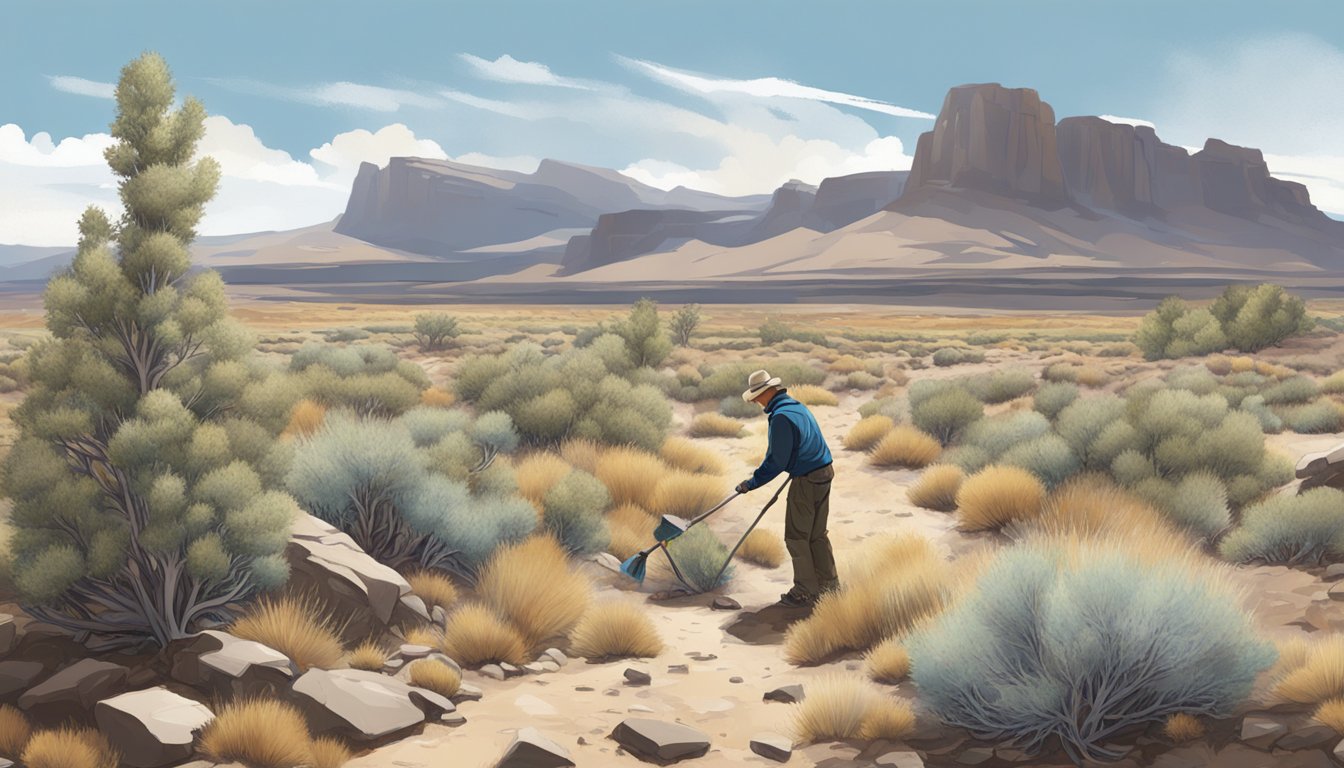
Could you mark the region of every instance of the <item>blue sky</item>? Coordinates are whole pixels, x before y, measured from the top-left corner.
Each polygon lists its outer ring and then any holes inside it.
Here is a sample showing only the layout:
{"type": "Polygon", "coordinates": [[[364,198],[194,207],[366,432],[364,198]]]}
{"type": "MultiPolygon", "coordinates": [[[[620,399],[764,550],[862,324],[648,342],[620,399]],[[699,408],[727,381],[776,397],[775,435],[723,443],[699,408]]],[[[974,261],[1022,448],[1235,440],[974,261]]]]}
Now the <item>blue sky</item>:
{"type": "Polygon", "coordinates": [[[1344,2],[1325,0],[1265,3],[1078,0],[945,0],[941,2],[495,2],[50,2],[0,2],[0,242],[54,244],[71,240],[74,214],[91,201],[115,208],[115,193],[97,158],[114,108],[106,92],[123,63],[148,48],[166,56],[182,92],[201,97],[212,117],[204,150],[221,158],[225,184],[202,229],[216,233],[292,227],[329,219],[342,209],[350,178],[361,159],[384,163],[389,155],[420,154],[527,170],[544,156],[611,167],[661,187],[681,183],[731,194],[767,191],[793,176],[814,182],[829,174],[908,166],[915,142],[953,84],[990,81],[1037,89],[1059,115],[1100,114],[1153,122],[1164,140],[1198,147],[1208,135],[1263,148],[1275,173],[1307,182],[1319,206],[1344,214],[1344,98],[1344,2]]]}

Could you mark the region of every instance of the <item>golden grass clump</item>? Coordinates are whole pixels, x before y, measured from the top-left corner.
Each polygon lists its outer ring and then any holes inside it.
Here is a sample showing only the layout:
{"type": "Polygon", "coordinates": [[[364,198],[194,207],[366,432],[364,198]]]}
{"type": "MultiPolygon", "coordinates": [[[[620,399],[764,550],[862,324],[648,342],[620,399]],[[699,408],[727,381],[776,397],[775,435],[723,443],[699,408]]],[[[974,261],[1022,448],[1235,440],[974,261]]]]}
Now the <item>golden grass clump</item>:
{"type": "Polygon", "coordinates": [[[1180,534],[1153,506],[1130,493],[1104,474],[1086,473],[1070,479],[1047,496],[1039,515],[1018,524],[1021,530],[1038,532],[1049,536],[1120,540],[1132,543],[1137,553],[1153,559],[1188,556],[1192,546],[1190,539],[1180,534]]]}
{"type": "Polygon", "coordinates": [[[847,374],[856,372],[866,370],[867,364],[862,360],[852,355],[845,354],[838,357],[827,366],[830,372],[841,374],[847,374]]]}
{"type": "Polygon", "coordinates": [[[26,717],[20,710],[8,704],[0,705],[0,756],[13,760],[19,758],[31,735],[31,726],[26,717]]]}
{"type": "Polygon", "coordinates": [[[1014,466],[990,465],[962,482],[956,498],[959,526],[966,531],[993,530],[1009,524],[1029,520],[1039,515],[1045,496],[1045,489],[1039,479],[1026,470],[1014,466]]]}
{"type": "Polygon", "coordinates": [[[449,611],[457,602],[459,597],[457,588],[451,579],[444,573],[432,571],[417,571],[406,576],[407,580],[411,587],[414,594],[420,597],[431,608],[436,605],[449,611]]]}
{"type": "Polygon", "coordinates": [[[588,659],[598,659],[631,657],[648,658],[657,656],[663,650],[664,644],[656,628],[644,610],[628,600],[609,599],[592,605],[569,635],[571,652],[588,659]]]}
{"type": "Polygon", "coordinates": [[[561,445],[560,452],[561,457],[573,467],[594,475],[600,462],[603,452],[602,447],[594,440],[579,438],[572,438],[567,440],[561,445]]]}
{"type": "Polygon", "coordinates": [[[666,465],[656,456],[632,447],[615,447],[604,452],[593,474],[607,487],[614,505],[635,504],[646,507],[651,496],[654,481],[666,471],[666,465]]]}
{"type": "Polygon", "coordinates": [[[1184,743],[1204,737],[1205,731],[1203,723],[1196,717],[1187,713],[1178,713],[1170,715],[1167,719],[1163,729],[1164,734],[1175,743],[1184,743]]]}
{"type": "Polygon", "coordinates": [[[572,568],[565,550],[554,537],[541,535],[499,548],[481,571],[477,585],[477,595],[518,629],[527,645],[533,645],[547,639],[567,633],[582,616],[590,601],[590,585],[585,577],[572,568]]]}
{"type": "Polygon", "coordinates": [[[408,669],[409,681],[411,685],[430,690],[446,697],[451,697],[458,693],[462,680],[460,673],[452,667],[436,659],[423,659],[412,662],[408,669]]]}
{"type": "Polygon", "coordinates": [[[366,640],[348,653],[346,657],[347,665],[353,669],[380,672],[384,667],[389,655],[385,649],[374,640],[366,640]]]}
{"type": "Polygon", "coordinates": [[[570,465],[560,457],[552,453],[536,452],[515,463],[514,470],[519,495],[528,500],[540,511],[546,494],[571,471],[570,465]]]}
{"type": "Polygon", "coordinates": [[[719,455],[685,438],[671,436],[666,439],[660,449],[659,455],[663,461],[674,468],[689,472],[718,475],[724,471],[724,465],[719,455]]]}
{"type": "Polygon", "coordinates": [[[1331,699],[1344,697],[1344,635],[1329,635],[1309,645],[1306,649],[1300,664],[1292,668],[1284,668],[1273,688],[1274,695],[1283,700],[1303,704],[1319,704],[1331,699]]]}
{"type": "Polygon", "coordinates": [[[1105,386],[1109,382],[1110,378],[1106,371],[1096,365],[1086,364],[1076,369],[1076,373],[1074,381],[1079,385],[1093,388],[1105,386]]]}
{"type": "Polygon", "coordinates": [[[622,561],[652,543],[651,533],[657,521],[643,509],[633,504],[624,504],[611,510],[607,515],[607,521],[610,538],[608,552],[622,561]]]}
{"type": "Polygon", "coordinates": [[[63,726],[59,728],[39,731],[30,736],[19,760],[27,768],[116,768],[120,761],[120,756],[104,735],[94,729],[70,726],[63,726]]]}
{"type": "Polygon", "coordinates": [[[945,512],[955,511],[957,494],[965,478],[964,472],[959,466],[951,464],[936,464],[928,467],[907,490],[907,498],[913,504],[922,508],[945,512]]]}
{"type": "Polygon", "coordinates": [[[887,696],[864,681],[850,677],[831,676],[808,686],[808,696],[794,707],[792,729],[795,739],[804,744],[855,739],[868,740],[884,739],[899,740],[909,735],[915,727],[915,716],[908,702],[887,696]]]}
{"type": "Polygon", "coordinates": [[[1241,373],[1253,371],[1256,367],[1256,361],[1251,356],[1239,356],[1230,359],[1230,371],[1233,373],[1241,373]]]}
{"type": "Polygon", "coordinates": [[[1317,708],[1313,716],[1314,720],[1329,727],[1339,734],[1344,734],[1344,698],[1333,698],[1325,701],[1317,708]]]}
{"type": "Polygon", "coordinates": [[[835,394],[818,385],[798,385],[787,389],[788,394],[801,403],[810,406],[838,406],[838,400],[835,394]]]}
{"type": "Polygon", "coordinates": [[[821,596],[809,617],[794,624],[784,636],[783,657],[791,663],[801,665],[823,663],[841,652],[868,649],[888,637],[899,637],[941,612],[953,595],[955,583],[949,568],[928,540],[916,535],[882,536],[868,543],[842,569],[842,589],[821,596]]]}
{"type": "Polygon", "coordinates": [[[203,731],[200,738],[200,750],[218,762],[242,762],[253,768],[287,768],[307,764],[311,757],[308,726],[302,714],[292,705],[278,699],[234,699],[224,705],[203,731]]]}
{"type": "Polygon", "coordinates": [[[922,468],[932,463],[941,455],[942,447],[938,440],[913,426],[901,425],[892,429],[873,446],[869,454],[869,463],[875,466],[886,467],[922,468]]]}
{"type": "Polygon", "coordinates": [[[865,655],[865,669],[869,678],[878,683],[893,684],[900,683],[908,677],[911,663],[908,652],[898,638],[887,638],[876,645],[865,655]]]}
{"type": "Polygon", "coordinates": [[[705,511],[724,498],[731,487],[722,477],[675,471],[666,473],[658,479],[647,508],[655,517],[670,514],[688,518],[705,511]]]}
{"type": "Polygon", "coordinates": [[[258,642],[279,651],[293,660],[300,670],[314,668],[329,669],[338,665],[345,654],[337,632],[316,601],[287,596],[258,601],[248,612],[235,621],[229,631],[237,637],[258,642]]]}
{"type": "Polygon", "coordinates": [[[308,764],[309,768],[339,768],[350,760],[352,756],[350,750],[338,739],[331,737],[319,737],[312,740],[309,746],[311,758],[308,764]]]}
{"type": "Polygon", "coordinates": [[[447,407],[451,406],[456,402],[456,398],[453,392],[445,389],[435,387],[431,387],[422,391],[421,396],[421,404],[426,406],[437,407],[447,407]]]}
{"type": "Polygon", "coordinates": [[[405,643],[430,647],[437,647],[442,641],[442,635],[438,628],[428,625],[419,625],[405,630],[404,635],[404,639],[405,643]]]}
{"type": "Polygon", "coordinates": [[[1228,374],[1232,372],[1232,358],[1223,354],[1215,354],[1210,356],[1205,360],[1204,365],[1210,372],[1220,376],[1228,374]]]}
{"type": "Polygon", "coordinates": [[[489,608],[478,604],[469,604],[459,608],[450,616],[441,641],[441,648],[446,655],[465,666],[477,666],[489,662],[528,663],[527,648],[523,637],[513,626],[504,621],[489,608]]]}
{"type": "Polygon", "coordinates": [[[303,399],[298,402],[291,411],[290,419],[283,433],[290,436],[301,437],[311,435],[320,428],[325,418],[326,406],[309,399],[303,399]]]}
{"type": "Polygon", "coordinates": [[[743,431],[744,423],[738,420],[718,413],[709,412],[700,414],[693,418],[688,428],[688,434],[692,437],[698,438],[717,437],[739,437],[743,431]]]}
{"type": "Polygon", "coordinates": [[[847,450],[856,451],[866,451],[872,448],[895,427],[895,422],[889,417],[879,413],[863,418],[852,427],[843,440],[843,445],[847,450]]]}
{"type": "Polygon", "coordinates": [[[900,741],[911,735],[915,730],[916,718],[911,704],[905,700],[880,695],[870,706],[863,719],[859,734],[859,738],[865,741],[875,741],[881,739],[891,741],[900,741]]]}
{"type": "Polygon", "coordinates": [[[743,561],[767,568],[779,568],[788,554],[782,539],[778,534],[756,527],[743,541],[735,556],[743,561]]]}

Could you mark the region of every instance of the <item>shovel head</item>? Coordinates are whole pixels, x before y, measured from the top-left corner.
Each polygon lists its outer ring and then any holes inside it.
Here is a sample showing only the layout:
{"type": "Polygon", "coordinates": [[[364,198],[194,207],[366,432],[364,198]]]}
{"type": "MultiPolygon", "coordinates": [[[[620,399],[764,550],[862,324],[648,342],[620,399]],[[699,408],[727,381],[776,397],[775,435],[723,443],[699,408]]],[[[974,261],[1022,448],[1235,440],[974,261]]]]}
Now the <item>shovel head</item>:
{"type": "Polygon", "coordinates": [[[645,578],[647,559],[647,554],[640,552],[626,559],[621,565],[621,572],[630,578],[638,582],[642,582],[645,578]]]}
{"type": "Polygon", "coordinates": [[[684,519],[680,517],[672,515],[663,515],[657,527],[654,532],[655,539],[660,542],[665,542],[676,538],[685,533],[688,527],[688,522],[684,519]]]}

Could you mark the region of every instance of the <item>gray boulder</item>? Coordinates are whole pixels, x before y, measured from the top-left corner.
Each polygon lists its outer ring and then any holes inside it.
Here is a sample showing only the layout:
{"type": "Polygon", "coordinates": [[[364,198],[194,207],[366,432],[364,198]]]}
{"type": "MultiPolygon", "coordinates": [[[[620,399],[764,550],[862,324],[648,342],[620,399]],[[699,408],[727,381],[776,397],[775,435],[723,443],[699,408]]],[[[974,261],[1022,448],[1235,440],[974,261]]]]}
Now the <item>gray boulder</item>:
{"type": "Polygon", "coordinates": [[[455,705],[445,697],[376,672],[349,669],[333,670],[312,669],[302,675],[293,685],[294,698],[307,715],[315,733],[335,732],[356,741],[365,742],[375,741],[420,724],[427,718],[455,711],[455,705]]]}
{"type": "Polygon", "coordinates": [[[177,681],[219,695],[258,695],[275,694],[285,691],[298,673],[297,667],[288,657],[276,650],[258,642],[242,639],[221,631],[208,630],[169,646],[171,661],[170,676],[177,681]]]}
{"type": "Polygon", "coordinates": [[[534,727],[524,727],[518,731],[514,739],[499,762],[496,764],[497,768],[572,768],[575,764],[570,757],[568,750],[545,736],[534,727]]]}
{"type": "Polygon", "coordinates": [[[794,703],[801,702],[805,697],[803,686],[799,684],[791,684],[776,688],[764,694],[763,700],[784,703],[794,703]]]}
{"type": "Polygon", "coordinates": [[[82,659],[57,672],[49,678],[21,694],[17,704],[33,719],[48,722],[58,722],[69,719],[86,720],[96,702],[124,690],[128,673],[128,668],[113,663],[88,659],[82,659]]]}
{"type": "Polygon", "coordinates": [[[10,614],[0,613],[0,656],[5,655],[12,651],[17,642],[17,627],[14,621],[14,617],[10,614]]]}
{"type": "Polygon", "coordinates": [[[120,753],[124,764],[136,768],[153,768],[182,762],[192,755],[195,736],[215,717],[213,713],[203,705],[160,687],[126,693],[97,702],[94,712],[97,725],[120,753]]]}
{"type": "Polygon", "coordinates": [[[779,762],[787,762],[791,758],[792,750],[792,741],[786,737],[773,733],[766,733],[755,736],[748,744],[752,752],[765,758],[779,762]]]}
{"type": "Polygon", "coordinates": [[[28,689],[44,670],[43,664],[35,661],[26,661],[13,660],[0,662],[0,700],[4,700],[28,689]]]}
{"type": "Polygon", "coordinates": [[[642,718],[629,718],[618,724],[611,734],[612,738],[629,752],[642,760],[660,762],[674,762],[685,759],[703,756],[708,751],[710,744],[708,737],[700,731],[681,724],[642,718]]]}
{"type": "Polygon", "coordinates": [[[1282,737],[1287,734],[1288,729],[1286,724],[1276,719],[1260,714],[1249,714],[1243,718],[1240,733],[1240,740],[1244,743],[1257,749],[1268,750],[1282,737]]]}

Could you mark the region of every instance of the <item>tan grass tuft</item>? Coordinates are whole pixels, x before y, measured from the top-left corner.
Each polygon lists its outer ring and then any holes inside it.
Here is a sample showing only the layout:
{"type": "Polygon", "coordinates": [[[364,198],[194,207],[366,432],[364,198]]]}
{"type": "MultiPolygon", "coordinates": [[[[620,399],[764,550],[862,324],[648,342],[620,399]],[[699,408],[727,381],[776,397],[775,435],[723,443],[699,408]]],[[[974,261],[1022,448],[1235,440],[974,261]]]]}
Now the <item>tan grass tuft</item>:
{"type": "Polygon", "coordinates": [[[528,663],[526,644],[521,634],[511,625],[501,619],[488,607],[476,604],[469,604],[461,607],[449,616],[441,646],[444,653],[464,666],[477,666],[489,662],[528,663]]]}
{"type": "Polygon", "coordinates": [[[538,452],[528,455],[513,466],[519,494],[533,504],[540,511],[546,494],[573,469],[566,461],[552,453],[538,452]]]}
{"type": "Polygon", "coordinates": [[[797,385],[787,389],[788,394],[801,403],[810,406],[838,406],[838,400],[835,394],[818,385],[797,385]]]}
{"type": "Polygon", "coordinates": [[[441,661],[434,659],[422,659],[412,662],[408,669],[409,681],[411,685],[427,689],[446,697],[451,697],[458,693],[462,680],[460,673],[455,669],[441,661]]]}
{"type": "Polygon", "coordinates": [[[660,458],[674,468],[689,472],[718,475],[724,471],[724,464],[719,455],[685,438],[673,436],[666,439],[660,449],[660,458]]]}
{"type": "Polygon", "coordinates": [[[352,756],[350,750],[338,739],[331,737],[320,737],[312,740],[309,746],[311,757],[309,768],[339,768],[349,761],[352,756]]]}
{"type": "Polygon", "coordinates": [[[856,739],[867,740],[885,739],[901,740],[914,730],[915,717],[908,702],[889,697],[864,681],[850,677],[831,676],[809,685],[807,698],[794,707],[792,730],[797,741],[806,744],[856,739]]]}
{"type": "Polygon", "coordinates": [[[303,399],[296,404],[291,412],[290,420],[283,433],[290,436],[301,437],[311,435],[320,428],[325,418],[327,407],[310,399],[303,399]]]}
{"type": "Polygon", "coordinates": [[[339,664],[345,654],[337,632],[328,619],[325,610],[315,601],[286,596],[273,599],[264,599],[254,604],[248,612],[235,621],[229,631],[237,637],[258,642],[285,654],[302,670],[313,668],[330,669],[339,664]]]}
{"type": "Polygon", "coordinates": [[[478,596],[518,629],[527,645],[534,645],[544,640],[567,633],[582,616],[590,601],[590,586],[586,578],[571,567],[565,549],[551,536],[540,535],[499,548],[481,572],[477,585],[478,596]]]}
{"type": "Polygon", "coordinates": [[[93,729],[70,726],[64,726],[54,729],[38,731],[30,737],[22,753],[20,762],[27,768],[116,768],[119,763],[119,755],[104,735],[93,729]]]}
{"type": "Polygon", "coordinates": [[[852,355],[845,354],[838,357],[827,366],[830,372],[841,374],[847,374],[856,372],[866,370],[867,366],[866,362],[852,355]]]}
{"type": "Polygon", "coordinates": [[[913,504],[922,508],[945,512],[955,511],[957,494],[965,477],[963,470],[958,465],[948,464],[935,464],[927,468],[907,490],[907,498],[913,504]]]}
{"type": "Polygon", "coordinates": [[[647,509],[657,517],[668,514],[689,518],[705,511],[724,498],[731,488],[728,482],[720,477],[673,471],[665,474],[658,479],[647,509]]]}
{"type": "Polygon", "coordinates": [[[630,601],[618,599],[609,599],[591,606],[569,636],[571,651],[579,656],[590,659],[630,657],[650,658],[658,655],[664,647],[661,637],[644,609],[630,601]]]}
{"type": "Polygon", "coordinates": [[[667,471],[666,465],[656,456],[633,447],[616,447],[604,452],[594,474],[607,488],[615,505],[632,504],[647,506],[657,479],[667,471]]]}
{"type": "Polygon", "coordinates": [[[456,402],[456,398],[453,392],[441,388],[431,387],[421,392],[421,404],[426,406],[439,407],[447,407],[451,406],[456,402]]]}
{"type": "Polygon", "coordinates": [[[863,418],[852,427],[845,437],[843,443],[845,449],[853,451],[866,451],[872,448],[895,427],[895,423],[890,417],[879,414],[875,414],[863,418]]]}
{"type": "Polygon", "coordinates": [[[878,683],[893,684],[900,683],[908,677],[911,663],[909,655],[903,644],[896,638],[889,638],[882,641],[872,648],[865,657],[865,669],[868,677],[878,683]]]}
{"type": "Polygon", "coordinates": [[[688,434],[692,437],[698,438],[717,437],[739,437],[742,433],[744,425],[742,421],[720,414],[711,412],[697,415],[692,420],[688,428],[688,434]]]}
{"type": "Polygon", "coordinates": [[[860,739],[867,741],[883,740],[900,741],[911,735],[915,731],[916,718],[911,704],[907,700],[880,696],[870,706],[864,717],[859,735],[860,739]]]}
{"type": "Polygon", "coordinates": [[[1149,561],[1190,556],[1192,544],[1189,538],[1180,534],[1155,508],[1118,485],[1110,477],[1097,473],[1087,473],[1072,478],[1048,495],[1038,516],[1020,523],[1020,528],[1052,536],[1069,538],[1122,540],[1134,546],[1135,552],[1149,561]]]}
{"type": "Polygon", "coordinates": [[[1095,388],[1104,386],[1109,382],[1110,378],[1106,371],[1097,366],[1089,364],[1085,364],[1076,369],[1075,381],[1078,385],[1095,388]]]}
{"type": "Polygon", "coordinates": [[[607,521],[610,539],[607,551],[622,561],[652,543],[652,533],[657,520],[641,508],[633,504],[624,504],[611,510],[607,515],[607,521]]]}
{"type": "Polygon", "coordinates": [[[958,491],[957,501],[959,526],[966,531],[993,530],[1015,522],[1030,520],[1039,514],[1045,497],[1045,490],[1040,480],[1026,470],[1011,466],[991,465],[965,480],[958,491]]]}
{"type": "Polygon", "coordinates": [[[938,440],[913,426],[903,425],[894,428],[873,446],[869,454],[869,463],[875,466],[887,467],[921,468],[935,461],[941,454],[942,448],[938,440]]]}
{"type": "Polygon", "coordinates": [[[366,640],[348,653],[346,659],[347,664],[350,668],[368,671],[381,672],[390,656],[384,648],[374,640],[366,640]]]}
{"type": "Polygon", "coordinates": [[[288,768],[306,764],[311,756],[308,726],[302,714],[291,704],[273,699],[235,699],[222,707],[201,734],[201,751],[218,762],[241,762],[253,768],[288,768]]]}
{"type": "Polygon", "coordinates": [[[572,466],[594,475],[600,462],[603,451],[602,447],[594,440],[578,438],[572,438],[564,442],[559,450],[562,458],[572,466]]]}
{"type": "Polygon", "coordinates": [[[1184,743],[1204,737],[1205,731],[1203,723],[1193,715],[1186,713],[1176,713],[1167,718],[1163,731],[1168,738],[1177,743],[1184,743]]]}
{"type": "Polygon", "coordinates": [[[429,625],[419,625],[405,630],[404,635],[404,641],[409,644],[431,647],[437,647],[442,641],[442,633],[437,627],[429,625]]]}
{"type": "Polygon", "coordinates": [[[1274,695],[1282,700],[1303,704],[1319,704],[1331,699],[1344,697],[1344,635],[1330,635],[1312,643],[1306,652],[1305,659],[1301,665],[1287,672],[1278,680],[1273,689],[1274,695]]]}
{"type": "Polygon", "coordinates": [[[406,576],[407,580],[411,587],[414,594],[418,596],[431,608],[436,605],[449,611],[457,602],[459,597],[457,588],[451,579],[444,573],[432,571],[417,571],[406,576]]]}
{"type": "Polygon", "coordinates": [[[19,758],[31,735],[31,726],[24,714],[13,706],[6,704],[0,706],[0,756],[13,760],[19,758]]]}
{"type": "Polygon", "coordinates": [[[782,539],[778,534],[756,527],[743,541],[736,554],[738,559],[766,568],[778,568],[784,561],[787,555],[786,549],[782,539]]]}

